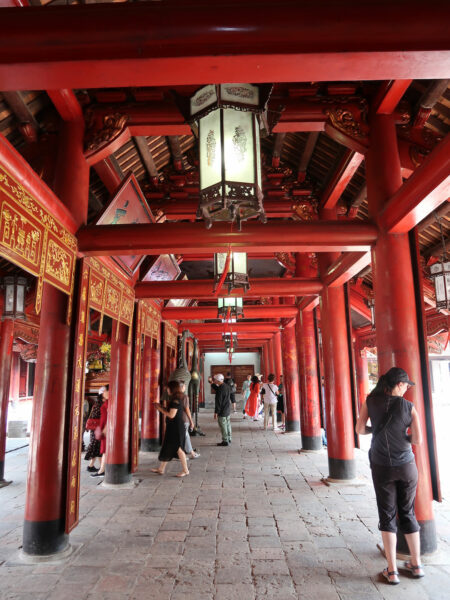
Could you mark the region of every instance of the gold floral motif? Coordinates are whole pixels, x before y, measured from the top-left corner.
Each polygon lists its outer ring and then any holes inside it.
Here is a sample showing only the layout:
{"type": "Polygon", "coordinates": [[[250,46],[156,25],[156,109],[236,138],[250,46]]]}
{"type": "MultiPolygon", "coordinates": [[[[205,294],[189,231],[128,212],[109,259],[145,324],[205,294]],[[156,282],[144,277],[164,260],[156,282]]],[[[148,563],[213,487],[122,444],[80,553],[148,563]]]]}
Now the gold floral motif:
{"type": "Polygon", "coordinates": [[[106,298],[105,307],[109,310],[115,314],[119,315],[120,299],[120,294],[118,290],[110,286],[106,287],[106,298]]]}
{"type": "Polygon", "coordinates": [[[50,238],[47,249],[46,273],[50,275],[62,283],[66,286],[69,286],[70,282],[70,269],[71,257],[66,250],[58,245],[50,238]]]}
{"type": "Polygon", "coordinates": [[[35,227],[31,221],[17,211],[5,201],[2,206],[0,227],[1,243],[19,256],[31,263],[37,268],[39,263],[40,253],[39,242],[41,238],[41,232],[35,227]]]}
{"type": "Polygon", "coordinates": [[[66,246],[74,251],[77,249],[77,241],[75,237],[51,215],[34,199],[29,195],[23,186],[18,183],[0,166],[0,181],[6,189],[6,193],[13,196],[26,210],[48,229],[52,231],[66,246]]]}

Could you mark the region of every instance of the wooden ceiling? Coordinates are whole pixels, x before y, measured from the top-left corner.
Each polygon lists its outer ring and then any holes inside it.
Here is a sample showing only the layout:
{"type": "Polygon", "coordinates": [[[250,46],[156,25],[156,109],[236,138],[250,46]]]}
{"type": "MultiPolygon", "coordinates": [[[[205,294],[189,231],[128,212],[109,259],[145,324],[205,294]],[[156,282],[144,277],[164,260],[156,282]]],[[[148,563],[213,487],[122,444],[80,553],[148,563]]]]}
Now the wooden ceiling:
{"type": "MultiPolygon", "coordinates": [[[[0,93],[0,131],[18,151],[26,155],[30,140],[27,136],[26,124],[32,122],[37,129],[39,136],[51,136],[57,132],[57,114],[47,94],[42,91],[0,93]]],[[[311,136],[318,137],[306,168],[306,180],[312,191],[311,198],[319,198],[334,174],[338,164],[348,150],[322,130],[318,135],[313,132],[289,132],[284,135],[279,156],[279,169],[290,169],[295,180],[306,145],[311,136]]],[[[152,181],[135,139],[131,138],[109,158],[120,179],[132,170],[144,192],[152,186],[152,181]]],[[[348,184],[340,199],[339,205],[342,215],[353,209],[353,215],[363,220],[368,218],[367,202],[365,192],[365,170],[363,161],[348,184]]],[[[167,180],[174,169],[174,153],[174,146],[168,136],[141,137],[146,143],[160,181],[167,180]]],[[[447,135],[450,129],[450,90],[448,86],[434,104],[423,128],[441,137],[447,135]]],[[[441,231],[435,215],[431,215],[419,225],[419,239],[421,253],[425,261],[433,254],[439,254],[441,243],[441,231]]],[[[91,167],[90,181],[89,222],[93,220],[95,216],[109,200],[110,194],[95,170],[91,167]]],[[[77,93],[84,107],[104,101],[108,102],[114,92],[132,102],[135,89],[120,90],[79,90],[77,93]]],[[[416,112],[421,100],[437,82],[420,80],[412,82],[402,99],[410,108],[412,115],[416,112]]],[[[182,170],[195,169],[197,160],[196,140],[193,135],[178,136],[177,142],[182,162],[182,170]]],[[[262,140],[261,147],[265,173],[272,167],[277,134],[271,134],[262,140]]],[[[444,236],[447,241],[450,234],[450,205],[448,201],[437,211],[444,236]]],[[[311,94],[322,95],[327,89],[327,84],[311,84],[311,94]]],[[[357,86],[360,93],[374,88],[374,82],[361,83],[357,86]]],[[[366,284],[371,285],[370,271],[365,271],[366,284]]],[[[196,271],[191,269],[191,277],[196,271]]],[[[35,0],[32,4],[40,4],[35,0]]],[[[204,268],[199,264],[198,269],[204,268]]]]}

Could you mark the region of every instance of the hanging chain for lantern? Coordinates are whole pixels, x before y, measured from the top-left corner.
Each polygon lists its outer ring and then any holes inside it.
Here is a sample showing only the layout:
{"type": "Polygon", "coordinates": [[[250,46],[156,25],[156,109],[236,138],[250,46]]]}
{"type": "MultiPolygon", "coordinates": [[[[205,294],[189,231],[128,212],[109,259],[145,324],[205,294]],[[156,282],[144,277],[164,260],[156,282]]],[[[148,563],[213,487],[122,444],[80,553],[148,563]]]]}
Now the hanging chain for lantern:
{"type": "Polygon", "coordinates": [[[441,259],[432,264],[429,268],[430,275],[434,282],[436,301],[436,308],[450,310],[450,261],[448,260],[446,248],[446,243],[442,226],[441,218],[435,213],[435,217],[440,229],[440,235],[442,243],[442,254],[441,259]]]}

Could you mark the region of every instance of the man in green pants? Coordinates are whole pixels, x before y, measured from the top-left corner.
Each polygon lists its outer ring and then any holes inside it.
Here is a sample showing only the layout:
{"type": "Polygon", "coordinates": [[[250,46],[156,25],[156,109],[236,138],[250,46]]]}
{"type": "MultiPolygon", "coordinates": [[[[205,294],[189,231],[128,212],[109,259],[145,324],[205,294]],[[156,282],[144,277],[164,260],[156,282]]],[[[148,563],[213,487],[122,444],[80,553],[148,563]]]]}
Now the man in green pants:
{"type": "Polygon", "coordinates": [[[230,421],[231,403],[230,396],[231,394],[230,387],[225,383],[223,374],[216,374],[214,377],[214,383],[210,376],[208,380],[215,391],[215,408],[214,419],[217,419],[218,421],[222,436],[222,441],[216,445],[220,446],[229,446],[232,440],[231,419],[230,421]]]}

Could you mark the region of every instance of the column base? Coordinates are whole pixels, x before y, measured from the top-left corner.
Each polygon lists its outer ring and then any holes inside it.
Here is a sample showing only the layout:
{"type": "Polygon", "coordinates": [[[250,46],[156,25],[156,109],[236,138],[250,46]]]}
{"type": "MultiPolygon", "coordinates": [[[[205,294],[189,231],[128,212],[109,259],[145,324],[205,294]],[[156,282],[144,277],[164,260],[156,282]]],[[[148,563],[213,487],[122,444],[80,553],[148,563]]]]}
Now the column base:
{"type": "Polygon", "coordinates": [[[333,480],[347,480],[354,479],[356,475],[356,467],[354,459],[339,459],[328,457],[329,470],[329,474],[328,479],[333,480]]]}
{"type": "Polygon", "coordinates": [[[57,554],[63,552],[68,548],[69,542],[69,535],[65,533],[65,523],[64,518],[50,521],[31,521],[25,520],[23,528],[23,552],[28,555],[39,556],[48,556],[57,554]]]}
{"type": "Polygon", "coordinates": [[[105,476],[104,481],[108,484],[122,484],[131,482],[132,475],[130,472],[129,464],[108,464],[107,462],[105,470],[105,476]]]}
{"type": "MultiPolygon", "coordinates": [[[[435,524],[435,520],[430,520],[426,521],[419,521],[420,529],[420,539],[421,555],[434,554],[437,550],[437,538],[435,524]]],[[[410,557],[409,551],[404,534],[398,528],[397,543],[397,555],[408,558],[410,557]]]]}
{"type": "Polygon", "coordinates": [[[322,439],[321,435],[317,436],[306,436],[302,435],[302,451],[317,451],[322,449],[322,439]]]}
{"type": "Polygon", "coordinates": [[[142,438],[141,441],[140,446],[140,450],[144,452],[157,452],[160,450],[161,446],[159,439],[160,438],[150,438],[146,439],[142,438]]]}
{"type": "Polygon", "coordinates": [[[286,421],[286,430],[285,428],[286,433],[291,432],[300,432],[300,422],[298,421],[286,421]]]}

